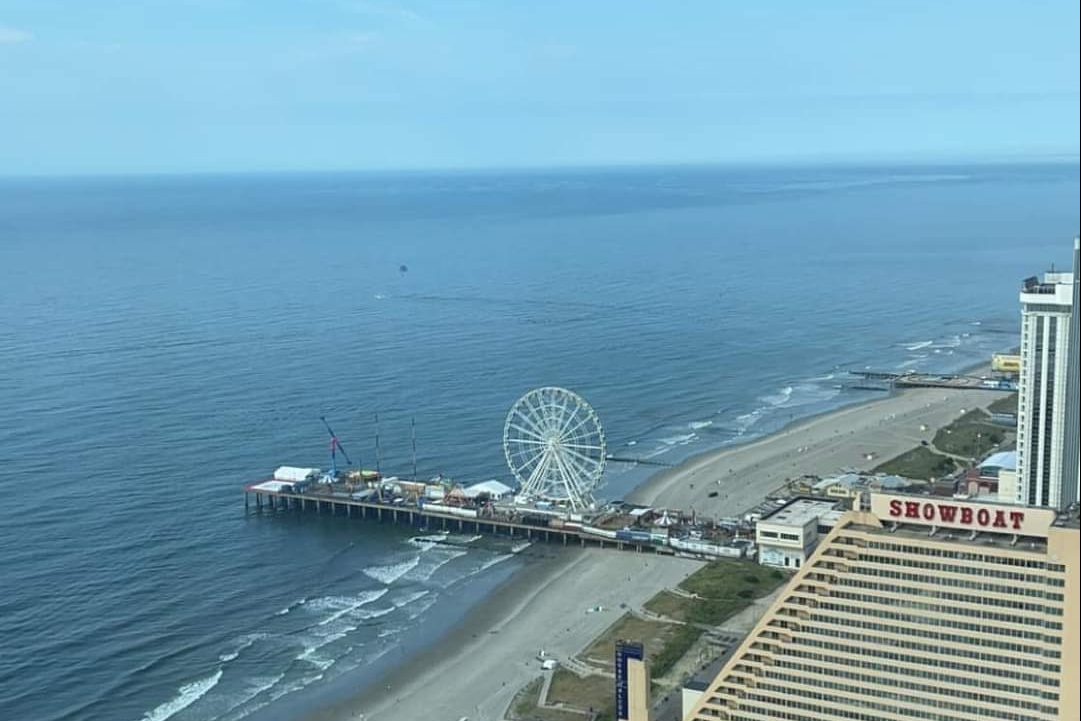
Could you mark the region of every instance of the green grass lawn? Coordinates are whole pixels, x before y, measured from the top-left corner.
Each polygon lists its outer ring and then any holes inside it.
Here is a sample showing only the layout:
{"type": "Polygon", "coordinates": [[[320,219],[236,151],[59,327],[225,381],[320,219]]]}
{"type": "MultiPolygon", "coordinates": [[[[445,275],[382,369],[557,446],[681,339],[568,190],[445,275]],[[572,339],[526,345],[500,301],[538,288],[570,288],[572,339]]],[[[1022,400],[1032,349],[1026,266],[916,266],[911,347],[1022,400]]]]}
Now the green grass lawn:
{"type": "MultiPolygon", "coordinates": [[[[613,670],[615,642],[621,639],[641,641],[644,645],[653,680],[664,677],[694,645],[704,632],[700,626],[720,624],[749,605],[756,599],[768,595],[787,580],[787,575],[777,570],[764,568],[751,561],[733,560],[718,560],[705,565],[682,582],[679,588],[700,598],[687,598],[663,591],[645,604],[646,609],[669,618],[690,622],[686,624],[652,621],[625,614],[616,621],[579,656],[582,660],[613,670]]],[[[582,678],[565,669],[556,669],[549,692],[548,703],[565,705],[586,711],[592,708],[598,713],[597,721],[610,721],[614,716],[613,681],[607,676],[593,675],[582,678]]],[[[574,717],[578,721],[584,718],[562,711],[536,708],[541,685],[539,679],[518,694],[513,706],[515,721],[563,721],[574,717]]]]}
{"type": "Polygon", "coordinates": [[[580,677],[570,671],[560,668],[555,671],[548,695],[548,704],[562,703],[575,708],[587,711],[591,709],[602,718],[614,718],[614,683],[612,679],[604,676],[595,675],[580,677]]]}
{"type": "Polygon", "coordinates": [[[876,467],[873,472],[897,475],[907,478],[928,480],[940,478],[950,475],[957,470],[958,465],[953,459],[939,454],[924,446],[918,446],[876,467]]]}
{"type": "MultiPolygon", "coordinates": [[[[543,683],[543,678],[538,677],[521,690],[515,697],[511,704],[508,716],[513,721],[584,721],[587,717],[580,714],[565,710],[542,708],[538,707],[540,693],[543,683]]],[[[548,703],[552,703],[551,693],[555,688],[555,677],[551,688],[548,703]]]]}
{"type": "Polygon", "coordinates": [[[999,413],[1016,414],[1018,410],[1018,393],[1013,393],[1009,395],[998,399],[989,405],[988,410],[992,413],[999,413]]]}
{"type": "Polygon", "coordinates": [[[958,456],[977,459],[986,455],[1006,440],[1007,430],[1002,427],[990,423],[990,415],[979,409],[967,413],[946,427],[939,429],[934,438],[933,444],[938,450],[958,456]]]}
{"type": "Polygon", "coordinates": [[[646,658],[650,659],[662,649],[680,626],[676,624],[641,619],[628,613],[624,615],[614,623],[578,657],[599,666],[604,666],[610,670],[614,668],[615,644],[619,639],[641,641],[645,646],[646,658]]]}
{"type": "Polygon", "coordinates": [[[694,644],[702,634],[701,626],[717,626],[747,607],[755,600],[769,594],[786,580],[787,576],[779,570],[764,568],[751,561],[718,560],[704,566],[681,583],[679,588],[698,597],[686,598],[664,590],[645,604],[646,610],[689,623],[678,628],[665,645],[652,659],[651,672],[655,679],[666,674],[694,644]]]}

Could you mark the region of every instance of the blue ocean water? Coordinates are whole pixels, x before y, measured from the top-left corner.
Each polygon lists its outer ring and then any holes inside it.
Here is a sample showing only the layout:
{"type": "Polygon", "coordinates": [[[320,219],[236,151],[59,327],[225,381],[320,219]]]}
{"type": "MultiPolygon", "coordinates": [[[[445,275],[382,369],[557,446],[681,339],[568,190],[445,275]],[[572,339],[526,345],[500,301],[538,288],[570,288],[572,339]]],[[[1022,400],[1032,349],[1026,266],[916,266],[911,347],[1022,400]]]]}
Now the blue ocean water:
{"type": "MultiPolygon", "coordinates": [[[[514,400],[535,385],[572,387],[595,405],[615,453],[672,462],[704,449],[765,433],[799,417],[867,397],[836,387],[845,367],[958,369],[1016,343],[1019,279],[1066,261],[1079,224],[1077,164],[954,167],[659,168],[505,173],[237,176],[0,180],[0,547],[0,719],[197,721],[288,716],[348,679],[352,689],[432,640],[532,553],[509,543],[305,515],[244,515],[240,488],[282,464],[327,466],[327,439],[318,417],[327,415],[356,462],[372,466],[378,412],[384,471],[409,473],[411,418],[416,418],[419,473],[473,480],[508,477],[501,449],[502,420],[514,400]]],[[[649,468],[612,464],[605,493],[616,498],[646,477],[649,468]]]]}

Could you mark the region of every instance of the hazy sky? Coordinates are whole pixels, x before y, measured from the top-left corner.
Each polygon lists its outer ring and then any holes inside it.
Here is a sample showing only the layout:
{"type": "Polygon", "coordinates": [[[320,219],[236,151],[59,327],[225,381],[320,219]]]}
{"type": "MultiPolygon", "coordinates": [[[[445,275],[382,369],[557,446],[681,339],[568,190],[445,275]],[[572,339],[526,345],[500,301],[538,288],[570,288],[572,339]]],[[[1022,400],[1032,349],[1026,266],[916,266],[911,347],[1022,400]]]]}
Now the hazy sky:
{"type": "Polygon", "coordinates": [[[0,0],[0,174],[92,172],[593,165],[606,163],[1042,157],[1079,153],[1079,21],[1077,0],[830,1],[711,0],[654,2],[584,0],[482,1],[277,0],[0,0]]]}

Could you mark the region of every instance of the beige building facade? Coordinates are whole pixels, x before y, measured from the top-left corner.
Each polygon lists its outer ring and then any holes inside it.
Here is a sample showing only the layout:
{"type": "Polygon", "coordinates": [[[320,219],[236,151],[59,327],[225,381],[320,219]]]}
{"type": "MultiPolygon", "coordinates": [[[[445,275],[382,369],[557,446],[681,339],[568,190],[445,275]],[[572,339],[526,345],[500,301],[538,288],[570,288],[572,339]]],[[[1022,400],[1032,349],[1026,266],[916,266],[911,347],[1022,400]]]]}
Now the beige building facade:
{"type": "Polygon", "coordinates": [[[870,510],[845,513],[705,691],[686,719],[697,721],[1071,721],[1081,718],[1078,696],[1079,648],[1079,536],[1077,516],[1061,516],[1051,509],[967,502],[935,497],[874,494],[870,510]]]}

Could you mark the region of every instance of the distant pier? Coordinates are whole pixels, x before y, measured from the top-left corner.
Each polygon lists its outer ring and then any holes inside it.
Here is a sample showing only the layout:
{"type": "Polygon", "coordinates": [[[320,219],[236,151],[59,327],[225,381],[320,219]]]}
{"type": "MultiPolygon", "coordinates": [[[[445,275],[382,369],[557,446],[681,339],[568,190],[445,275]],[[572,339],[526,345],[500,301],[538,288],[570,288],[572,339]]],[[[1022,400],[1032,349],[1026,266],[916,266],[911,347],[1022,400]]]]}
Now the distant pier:
{"type": "Polygon", "coordinates": [[[904,373],[869,370],[851,370],[847,372],[853,377],[846,385],[851,388],[888,391],[897,388],[939,388],[959,390],[982,390],[1012,392],[1018,390],[1016,381],[1005,378],[989,378],[958,374],[939,374],[908,372],[904,373]]]}

